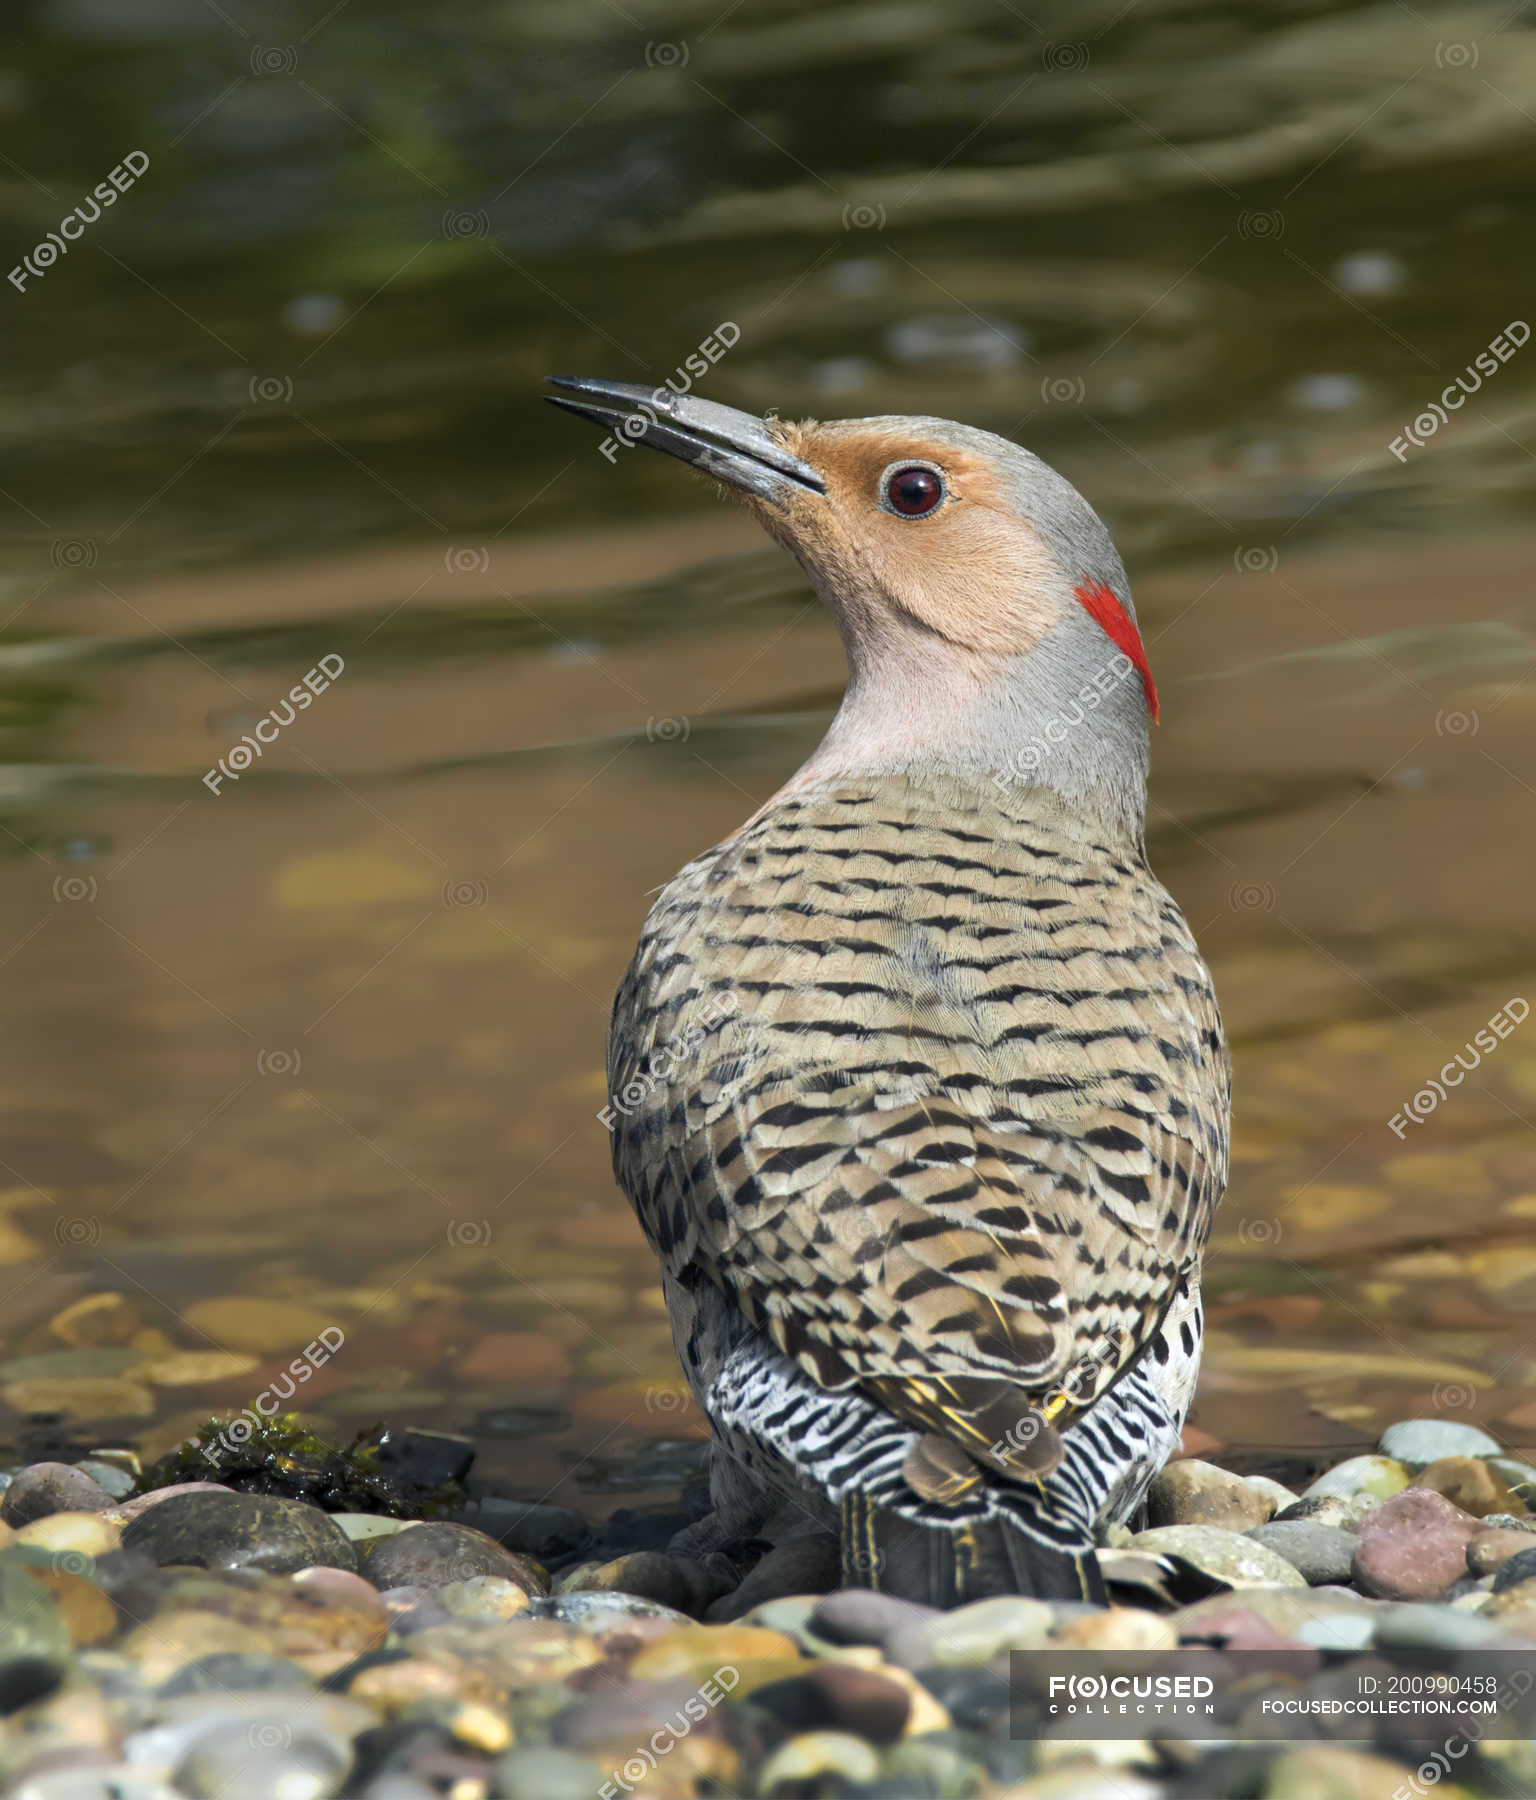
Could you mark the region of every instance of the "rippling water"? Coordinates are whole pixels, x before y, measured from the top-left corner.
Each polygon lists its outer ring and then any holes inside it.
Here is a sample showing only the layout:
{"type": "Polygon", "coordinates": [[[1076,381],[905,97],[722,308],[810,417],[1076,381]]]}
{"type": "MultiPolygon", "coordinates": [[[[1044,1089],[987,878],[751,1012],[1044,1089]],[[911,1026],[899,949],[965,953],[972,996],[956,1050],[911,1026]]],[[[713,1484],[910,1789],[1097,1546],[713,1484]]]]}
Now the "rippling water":
{"type": "Polygon", "coordinates": [[[339,1436],[380,1419],[472,1431],[488,1476],[591,1509],[668,1489],[693,1465],[702,1425],[683,1397],[649,1257],[609,1174],[601,1055],[606,1009],[652,889],[756,806],[815,743],[842,682],[836,638],[789,563],[675,464],[618,452],[537,399],[549,369],[660,380],[725,320],[742,334],[707,384],[712,397],[789,414],[941,413],[1012,434],[1063,467],[1110,519],[1130,567],[1165,710],[1154,748],[1152,851],[1212,960],[1237,1053],[1237,1162],[1207,1270],[1212,1336],[1192,1440],[1276,1469],[1368,1440],[1383,1420],[1433,1408],[1536,1444],[1536,1026],[1517,1018],[1532,990],[1535,353],[1499,336],[1530,307],[1536,36],[1503,7],[1056,5],[652,7],[633,22],[611,5],[286,8],[186,0],[34,0],[0,52],[0,198],[11,260],[0,398],[1,949],[10,1021],[0,1214],[0,1432],[14,1445],[51,1416],[83,1442],[163,1447],[216,1407],[240,1408],[323,1328],[346,1338],[301,1398],[339,1436]],[[21,261],[132,150],[149,165],[102,219],[35,275],[21,261]],[[246,770],[229,754],[322,658],[337,675],[246,770]]]}

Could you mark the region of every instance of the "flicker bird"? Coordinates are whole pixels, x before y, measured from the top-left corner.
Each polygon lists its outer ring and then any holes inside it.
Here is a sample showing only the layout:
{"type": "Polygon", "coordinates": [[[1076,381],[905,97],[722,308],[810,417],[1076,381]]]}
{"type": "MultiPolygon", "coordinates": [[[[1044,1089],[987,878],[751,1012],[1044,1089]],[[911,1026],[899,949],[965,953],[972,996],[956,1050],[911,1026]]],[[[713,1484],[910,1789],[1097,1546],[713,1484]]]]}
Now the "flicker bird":
{"type": "Polygon", "coordinates": [[[614,1006],[608,1056],[615,1172],[659,1258],[678,1356],[713,1430],[712,1514],[694,1543],[838,1526],[844,1580],[943,1605],[1001,1592],[1102,1598],[1095,1538],[1131,1513],[1178,1442],[1199,1369],[1201,1255],[1226,1178],[1231,1073],[1212,984],[1184,917],[1147,866],[1143,838],[1149,727],[1158,705],[1122,564],[1103,522],[1071,485],[1035,455],[991,433],[927,417],[789,423],[630,384],[559,376],[555,404],[695,466],[735,492],[799,562],[839,627],[850,671],[844,700],[818,750],[747,822],[680,871],[655,900],[614,1006]]]}

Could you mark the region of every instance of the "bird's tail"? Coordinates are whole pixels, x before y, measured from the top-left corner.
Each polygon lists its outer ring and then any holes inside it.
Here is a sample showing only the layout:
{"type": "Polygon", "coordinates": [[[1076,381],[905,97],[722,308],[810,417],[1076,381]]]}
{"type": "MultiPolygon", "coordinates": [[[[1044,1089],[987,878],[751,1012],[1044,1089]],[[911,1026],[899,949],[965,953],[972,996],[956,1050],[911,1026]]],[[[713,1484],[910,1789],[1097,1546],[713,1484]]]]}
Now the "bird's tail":
{"type": "Polygon", "coordinates": [[[943,1608],[997,1595],[1020,1594],[1045,1599],[1083,1600],[1102,1605],[1108,1596],[1092,1542],[1058,1544],[1045,1541],[1003,1516],[949,1523],[920,1523],[873,1503],[865,1493],[850,1493],[841,1503],[842,1580],[844,1585],[866,1587],[943,1608]]]}

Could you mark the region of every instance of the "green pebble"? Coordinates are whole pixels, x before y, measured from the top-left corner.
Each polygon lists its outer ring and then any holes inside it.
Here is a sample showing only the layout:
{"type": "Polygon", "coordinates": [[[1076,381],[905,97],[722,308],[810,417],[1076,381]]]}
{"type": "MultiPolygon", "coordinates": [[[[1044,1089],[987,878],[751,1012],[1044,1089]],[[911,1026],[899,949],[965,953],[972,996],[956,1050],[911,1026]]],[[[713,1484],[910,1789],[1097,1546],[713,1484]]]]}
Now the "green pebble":
{"type": "Polygon", "coordinates": [[[562,1749],[529,1746],[512,1749],[499,1758],[492,1773],[490,1789],[493,1800],[594,1800],[609,1777],[595,1761],[562,1749]]]}

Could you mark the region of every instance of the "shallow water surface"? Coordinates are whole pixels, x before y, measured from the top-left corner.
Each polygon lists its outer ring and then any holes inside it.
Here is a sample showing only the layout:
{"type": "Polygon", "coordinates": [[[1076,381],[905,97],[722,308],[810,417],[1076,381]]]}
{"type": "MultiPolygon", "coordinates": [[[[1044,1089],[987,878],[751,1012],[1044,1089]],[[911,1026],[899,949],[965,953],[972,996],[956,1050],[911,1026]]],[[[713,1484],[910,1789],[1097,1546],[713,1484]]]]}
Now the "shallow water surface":
{"type": "Polygon", "coordinates": [[[1526,303],[1536,38],[1496,8],[1459,8],[1453,28],[1398,8],[1035,7],[1035,31],[1010,8],[656,9],[638,31],[606,7],[379,6],[312,24],[268,9],[64,0],[31,6],[0,67],[8,236],[24,248],[136,144],[151,169],[88,240],[5,304],[12,352],[0,377],[1,950],[11,1024],[0,1202],[0,1438],[164,1447],[216,1409],[245,1408],[323,1330],[345,1337],[297,1400],[337,1440],[381,1420],[471,1432],[488,1479],[591,1511],[658,1498],[697,1467],[702,1424],[681,1387],[651,1261],[609,1172],[601,1053],[608,1006],[652,889],[759,805],[817,741],[843,679],[837,638],[789,562],[673,463],[619,451],[537,399],[549,369],[660,380],[722,319],[742,330],[707,392],[785,414],[943,413],[1011,434],[1059,464],[1106,513],[1125,553],[1162,699],[1149,824],[1152,853],[1212,962],[1237,1055],[1234,1177],[1208,1261],[1209,1354],[1189,1442],[1285,1474],[1369,1441],[1384,1420],[1432,1410],[1536,1446],[1536,929],[1533,925],[1535,350],[1517,351],[1444,423],[1425,411],[1526,303]],[[229,754],[322,658],[336,676],[246,769],[229,754]]]}

